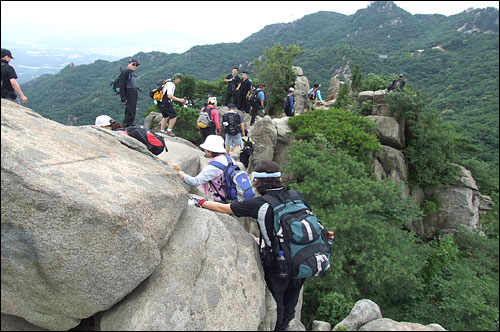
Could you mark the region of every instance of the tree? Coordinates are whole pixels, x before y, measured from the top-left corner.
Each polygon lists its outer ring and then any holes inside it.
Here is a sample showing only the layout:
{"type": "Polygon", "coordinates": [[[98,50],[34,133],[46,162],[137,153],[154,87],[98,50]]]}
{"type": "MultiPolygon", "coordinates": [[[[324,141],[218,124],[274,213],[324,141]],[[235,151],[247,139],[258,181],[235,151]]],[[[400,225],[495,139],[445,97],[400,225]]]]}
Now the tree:
{"type": "Polygon", "coordinates": [[[299,46],[291,45],[284,49],[280,43],[276,43],[273,47],[265,49],[263,59],[254,59],[255,70],[257,78],[266,85],[267,104],[267,108],[270,115],[276,115],[281,108],[281,102],[283,98],[287,93],[289,87],[294,86],[296,78],[296,74],[292,67],[295,58],[304,51],[299,46]]]}
{"type": "Polygon", "coordinates": [[[357,93],[361,83],[362,76],[360,72],[360,67],[357,63],[354,67],[352,74],[351,83],[351,90],[353,93],[357,93]]]}

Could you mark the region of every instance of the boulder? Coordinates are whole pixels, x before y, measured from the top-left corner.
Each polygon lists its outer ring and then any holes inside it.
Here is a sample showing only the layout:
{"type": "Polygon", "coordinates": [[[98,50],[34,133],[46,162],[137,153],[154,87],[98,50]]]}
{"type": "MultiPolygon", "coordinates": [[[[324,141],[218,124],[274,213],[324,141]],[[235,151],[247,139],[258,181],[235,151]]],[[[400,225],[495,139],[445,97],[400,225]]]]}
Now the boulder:
{"type": "Polygon", "coordinates": [[[364,102],[371,102],[372,104],[373,100],[374,92],[372,91],[363,91],[358,94],[358,98],[357,100],[359,104],[363,103],[364,102]]]}
{"type": "Polygon", "coordinates": [[[384,99],[387,92],[385,91],[387,90],[376,90],[378,91],[374,91],[373,96],[373,103],[376,104],[383,104],[385,103],[384,99]]]}
{"type": "Polygon", "coordinates": [[[1,331],[50,331],[48,330],[31,324],[24,319],[16,316],[4,314],[2,312],[1,317],[1,331]]]}
{"type": "Polygon", "coordinates": [[[269,160],[273,160],[274,158],[275,149],[278,137],[277,129],[271,118],[269,116],[265,116],[261,121],[255,122],[251,132],[251,137],[254,141],[254,151],[250,159],[248,171],[249,174],[254,170],[255,166],[259,164],[262,161],[269,160]]]}
{"type": "Polygon", "coordinates": [[[460,165],[460,173],[456,183],[451,185],[444,185],[440,187],[431,186],[425,189],[425,193],[426,197],[432,197],[436,195],[440,198],[441,205],[438,211],[429,215],[424,218],[423,223],[426,235],[431,236],[441,233],[453,232],[457,230],[460,225],[473,232],[481,229],[480,219],[479,221],[480,211],[481,196],[473,179],[470,172],[460,165]]]}
{"type": "Polygon", "coordinates": [[[314,331],[332,331],[331,323],[314,320],[312,323],[312,326],[311,330],[314,331]]]}
{"type": "Polygon", "coordinates": [[[80,320],[108,309],[121,300],[151,274],[160,262],[162,248],[170,236],[186,204],[187,195],[173,169],[149,152],[143,144],[131,137],[95,126],[69,127],[44,118],[28,108],[2,99],[1,126],[1,226],[2,232],[1,297],[2,313],[21,317],[30,323],[50,330],[67,330],[79,324],[80,320]]]}
{"type": "Polygon", "coordinates": [[[341,327],[346,328],[350,331],[355,331],[365,324],[369,322],[377,319],[382,318],[380,308],[377,304],[372,301],[368,299],[364,299],[356,302],[353,308],[347,317],[336,325],[333,330],[336,331],[341,329],[341,327]]]}
{"type": "Polygon", "coordinates": [[[337,75],[334,75],[331,79],[329,88],[327,92],[327,96],[326,101],[332,101],[336,100],[341,87],[341,83],[339,80],[337,75]]]}
{"type": "MultiPolygon", "coordinates": [[[[410,194],[410,189],[407,181],[408,179],[408,167],[406,163],[405,157],[401,151],[386,145],[381,145],[382,150],[375,153],[375,156],[382,166],[386,176],[391,178],[394,183],[402,185],[402,197],[408,197],[410,194]]],[[[379,172],[381,170],[376,170],[379,172]]]]}
{"type": "Polygon", "coordinates": [[[158,127],[163,117],[161,112],[150,112],[150,114],[145,118],[144,123],[144,127],[155,131],[159,131],[160,128],[158,127]]]}
{"type": "Polygon", "coordinates": [[[297,77],[294,85],[295,93],[294,91],[295,114],[297,115],[309,112],[309,101],[307,97],[307,93],[310,88],[309,81],[307,77],[303,76],[303,70],[299,67],[294,67],[295,71],[296,69],[297,77]]]}
{"type": "Polygon", "coordinates": [[[167,245],[163,248],[161,263],[148,279],[116,306],[101,315],[99,325],[101,330],[125,331],[130,330],[161,330],[168,331],[189,330],[193,331],[242,330],[257,330],[266,315],[265,297],[266,287],[257,244],[254,240],[235,219],[229,216],[189,206],[185,210],[167,245]]]}
{"type": "Polygon", "coordinates": [[[366,117],[376,123],[376,134],[379,139],[381,144],[390,146],[397,149],[401,149],[405,147],[404,126],[399,123],[396,119],[392,117],[382,116],[370,116],[366,117]]]}
{"type": "Polygon", "coordinates": [[[288,153],[288,147],[295,141],[295,137],[292,133],[292,131],[288,124],[289,118],[285,117],[272,120],[276,128],[277,132],[277,138],[276,145],[274,151],[274,155],[273,159],[280,167],[282,169],[287,166],[289,162],[288,153]]]}
{"type": "Polygon", "coordinates": [[[397,322],[391,319],[385,318],[381,318],[370,322],[362,326],[358,331],[447,331],[438,324],[433,324],[425,326],[421,324],[415,323],[401,322],[397,322]]]}

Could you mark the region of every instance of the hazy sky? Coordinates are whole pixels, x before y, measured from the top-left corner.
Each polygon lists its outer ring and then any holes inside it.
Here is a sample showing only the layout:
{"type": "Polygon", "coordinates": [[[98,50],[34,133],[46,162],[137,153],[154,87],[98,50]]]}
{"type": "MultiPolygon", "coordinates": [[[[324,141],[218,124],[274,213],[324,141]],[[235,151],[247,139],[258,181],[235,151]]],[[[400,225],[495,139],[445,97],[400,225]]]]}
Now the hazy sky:
{"type": "MultiPolygon", "coordinates": [[[[124,57],[143,51],[160,51],[170,53],[181,53],[196,45],[212,44],[228,42],[239,42],[267,25],[275,23],[287,23],[299,19],[305,15],[321,11],[331,11],[349,15],[367,7],[371,1],[266,1],[262,2],[240,1],[177,1],[141,2],[71,1],[1,1],[1,31],[2,47],[8,48],[9,42],[24,43],[28,45],[75,48],[97,48],[102,52],[112,52],[124,57]]],[[[498,7],[498,1],[395,1],[396,5],[412,14],[442,14],[447,16],[457,14],[471,7],[475,8],[498,7]]]]}

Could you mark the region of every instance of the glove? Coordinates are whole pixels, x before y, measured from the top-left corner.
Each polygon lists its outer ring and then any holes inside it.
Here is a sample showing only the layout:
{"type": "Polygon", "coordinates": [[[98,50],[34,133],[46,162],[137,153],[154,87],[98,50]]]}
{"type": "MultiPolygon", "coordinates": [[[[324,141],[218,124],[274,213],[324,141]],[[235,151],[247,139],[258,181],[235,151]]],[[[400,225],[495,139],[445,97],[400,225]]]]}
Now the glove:
{"type": "Polygon", "coordinates": [[[203,198],[191,195],[189,195],[188,202],[189,205],[198,207],[202,207],[202,206],[207,200],[203,198]]]}

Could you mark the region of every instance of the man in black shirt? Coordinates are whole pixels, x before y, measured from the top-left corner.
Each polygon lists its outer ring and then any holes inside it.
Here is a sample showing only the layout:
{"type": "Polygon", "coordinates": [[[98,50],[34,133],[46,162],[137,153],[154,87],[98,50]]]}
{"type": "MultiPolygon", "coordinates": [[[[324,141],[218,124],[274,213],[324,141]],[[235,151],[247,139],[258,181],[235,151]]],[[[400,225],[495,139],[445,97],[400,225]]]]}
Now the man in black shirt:
{"type": "MultiPolygon", "coordinates": [[[[305,279],[296,279],[291,275],[285,278],[280,278],[278,265],[274,259],[269,260],[265,259],[263,265],[266,283],[274,298],[277,304],[277,319],[274,331],[285,330],[288,326],[289,322],[294,318],[296,307],[301,289],[304,283],[305,279]]],[[[233,214],[238,217],[248,216],[257,219],[260,231],[266,248],[272,247],[274,239],[273,235],[274,229],[274,221],[273,210],[265,200],[261,197],[256,198],[239,202],[238,200],[230,204],[226,204],[203,200],[196,202],[198,206],[217,212],[229,214],[233,214]]],[[[254,174],[256,190],[262,195],[270,195],[275,198],[282,201],[286,198],[286,192],[281,182],[281,173],[278,165],[271,161],[263,161],[256,166],[254,174]]],[[[304,197],[300,193],[300,196],[308,208],[310,208],[304,197]]]]}
{"type": "Polygon", "coordinates": [[[10,51],[6,49],[2,48],[1,51],[1,98],[10,100],[18,103],[17,98],[16,92],[18,93],[22,100],[25,105],[28,99],[23,93],[16,79],[18,78],[16,73],[13,67],[9,64],[12,59],[14,59],[10,51]]]}
{"type": "Polygon", "coordinates": [[[247,93],[251,90],[252,85],[252,81],[248,78],[248,73],[243,71],[242,76],[241,85],[239,91],[239,109],[244,112],[249,113],[250,107],[248,103],[248,101],[246,97],[247,93]]]}
{"type": "Polygon", "coordinates": [[[234,67],[232,71],[232,74],[229,74],[225,79],[226,82],[228,82],[228,86],[226,95],[226,99],[225,104],[228,105],[231,103],[231,98],[233,98],[234,103],[239,110],[239,105],[238,92],[240,88],[241,84],[241,80],[239,76],[238,75],[238,68],[234,67]]]}
{"type": "Polygon", "coordinates": [[[128,64],[128,68],[121,72],[118,85],[120,89],[120,93],[121,101],[125,106],[125,116],[123,121],[123,125],[125,128],[134,125],[138,96],[138,88],[136,82],[136,75],[135,77],[134,72],[139,65],[138,59],[130,59],[128,64]]]}
{"type": "Polygon", "coordinates": [[[392,81],[392,83],[387,89],[388,93],[390,91],[403,90],[405,83],[404,78],[404,74],[400,74],[398,79],[392,81]]]}

